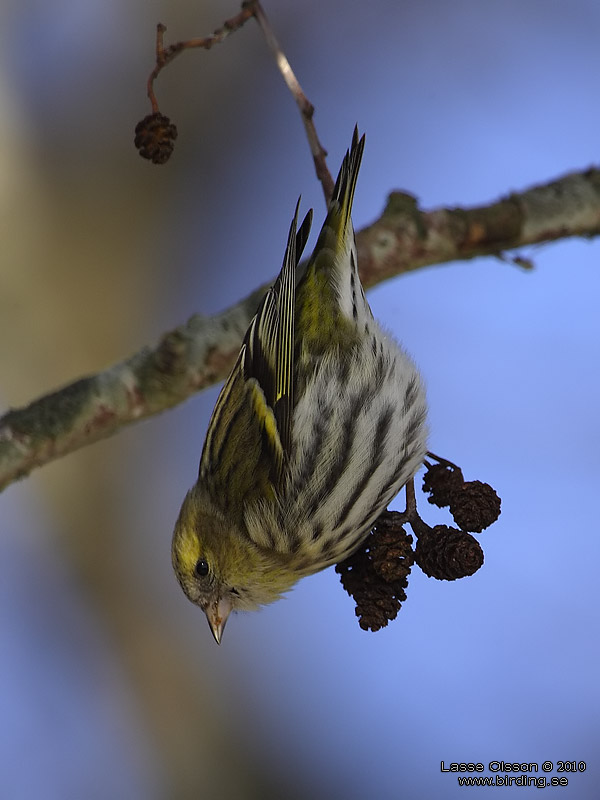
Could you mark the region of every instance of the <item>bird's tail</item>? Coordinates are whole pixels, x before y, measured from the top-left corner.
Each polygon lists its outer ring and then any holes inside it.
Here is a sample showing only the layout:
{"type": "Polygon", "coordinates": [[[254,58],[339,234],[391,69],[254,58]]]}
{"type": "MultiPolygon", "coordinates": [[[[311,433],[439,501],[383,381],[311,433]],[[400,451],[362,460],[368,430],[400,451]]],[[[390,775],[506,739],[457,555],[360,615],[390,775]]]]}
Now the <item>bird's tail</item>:
{"type": "Polygon", "coordinates": [[[325,224],[330,226],[337,234],[342,241],[351,221],[351,212],[358,175],[363,155],[365,140],[364,134],[359,140],[358,127],[354,128],[352,143],[350,150],[346,152],[339,171],[331,200],[329,205],[327,218],[325,224]]]}

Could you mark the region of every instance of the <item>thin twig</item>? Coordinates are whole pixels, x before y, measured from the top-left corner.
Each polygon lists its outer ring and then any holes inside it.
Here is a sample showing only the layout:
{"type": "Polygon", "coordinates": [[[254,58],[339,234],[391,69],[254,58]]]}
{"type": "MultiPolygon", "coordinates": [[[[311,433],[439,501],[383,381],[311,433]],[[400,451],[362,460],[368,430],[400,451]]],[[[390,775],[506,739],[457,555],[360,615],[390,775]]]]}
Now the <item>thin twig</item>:
{"type": "Polygon", "coordinates": [[[196,48],[210,49],[214,45],[220,43],[231,34],[243,26],[248,20],[254,16],[254,10],[252,2],[242,4],[242,10],[235,16],[225,21],[223,25],[207,37],[190,39],[174,43],[165,48],[163,44],[163,36],[167,28],[161,23],[157,24],[156,47],[156,64],[147,81],[147,93],[151,103],[153,113],[157,113],[159,108],[153,87],[154,82],[162,70],[166,66],[178,55],[185,50],[196,48]]]}
{"type": "Polygon", "coordinates": [[[306,96],[275,36],[274,32],[259,0],[250,0],[247,5],[254,7],[254,15],[262,31],[268,46],[273,54],[278,68],[299,109],[305,129],[314,163],[317,177],[321,184],[324,193],[326,204],[328,204],[332,196],[334,188],[334,182],[326,162],[327,151],[323,148],[318,138],[313,120],[314,108],[306,96]]]}
{"type": "MultiPolygon", "coordinates": [[[[429,450],[427,453],[428,457],[432,458],[441,464],[451,467],[456,470],[461,469],[457,465],[445,458],[437,455],[429,450]]],[[[428,466],[430,465],[426,462],[425,462],[428,466]]]]}
{"type": "Polygon", "coordinates": [[[406,493],[406,509],[404,513],[404,517],[408,522],[417,538],[424,532],[431,530],[430,526],[425,523],[418,513],[415,493],[414,478],[411,478],[405,487],[406,493]]]}
{"type": "Polygon", "coordinates": [[[406,493],[406,512],[407,516],[409,519],[411,515],[416,513],[416,500],[414,484],[414,478],[411,478],[408,482],[405,487],[406,493]]]}
{"type": "MultiPolygon", "coordinates": [[[[430,526],[425,523],[418,513],[414,481],[414,476],[405,485],[405,491],[406,505],[404,510],[400,512],[393,512],[397,515],[395,518],[395,524],[399,525],[410,524],[413,533],[418,537],[425,532],[431,530],[430,526]]],[[[384,515],[388,513],[387,510],[381,513],[384,515]]]]}

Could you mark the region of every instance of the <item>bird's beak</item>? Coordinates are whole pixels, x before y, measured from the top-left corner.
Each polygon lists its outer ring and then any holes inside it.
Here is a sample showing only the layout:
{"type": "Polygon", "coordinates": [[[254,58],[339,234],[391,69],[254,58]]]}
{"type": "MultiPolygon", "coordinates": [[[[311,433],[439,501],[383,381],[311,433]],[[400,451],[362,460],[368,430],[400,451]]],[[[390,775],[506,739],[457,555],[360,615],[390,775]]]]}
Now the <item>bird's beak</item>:
{"type": "Polygon", "coordinates": [[[217,644],[220,644],[225,626],[228,618],[233,608],[231,601],[227,598],[219,598],[211,603],[205,611],[208,622],[212,633],[217,644]]]}

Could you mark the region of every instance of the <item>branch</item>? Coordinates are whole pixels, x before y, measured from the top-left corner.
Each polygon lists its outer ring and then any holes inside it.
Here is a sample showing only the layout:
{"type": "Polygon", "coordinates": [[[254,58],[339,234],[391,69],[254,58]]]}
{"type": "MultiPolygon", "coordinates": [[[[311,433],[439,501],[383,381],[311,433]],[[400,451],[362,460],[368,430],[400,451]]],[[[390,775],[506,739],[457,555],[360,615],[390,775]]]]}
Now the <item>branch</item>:
{"type": "MultiPolygon", "coordinates": [[[[365,288],[399,274],[435,264],[493,254],[505,261],[504,251],[576,236],[591,238],[600,234],[600,169],[591,168],[585,171],[570,173],[556,180],[519,193],[513,193],[490,205],[470,208],[442,208],[424,213],[413,196],[402,192],[392,192],[380,219],[356,235],[361,278],[365,288]]],[[[522,266],[531,266],[526,259],[516,257],[511,261],[522,266]]]]}
{"type": "MultiPolygon", "coordinates": [[[[237,304],[209,319],[195,314],[187,323],[165,334],[155,349],[146,348],[107,370],[79,380],[20,409],[8,411],[0,420],[0,490],[38,467],[114,433],[123,426],[166,410],[225,377],[236,359],[242,338],[266,288],[262,287],[237,304]]],[[[592,168],[505,198],[488,206],[421,211],[414,196],[393,191],[380,218],[356,234],[361,278],[366,288],[399,274],[430,265],[488,255],[503,257],[504,250],[575,236],[592,237],[600,235],[600,170],[592,168]]]]}

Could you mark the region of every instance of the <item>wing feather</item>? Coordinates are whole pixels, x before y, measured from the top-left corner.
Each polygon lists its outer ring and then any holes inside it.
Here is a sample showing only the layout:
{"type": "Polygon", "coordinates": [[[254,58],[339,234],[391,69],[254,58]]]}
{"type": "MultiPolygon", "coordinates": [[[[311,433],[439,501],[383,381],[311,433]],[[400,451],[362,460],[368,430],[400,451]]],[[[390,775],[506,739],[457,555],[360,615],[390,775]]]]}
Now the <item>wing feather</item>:
{"type": "MultiPolygon", "coordinates": [[[[216,481],[217,465],[226,449],[230,457],[232,446],[245,444],[259,450],[249,459],[254,465],[253,471],[245,473],[244,487],[237,487],[237,495],[249,496],[256,489],[264,493],[265,479],[276,483],[281,479],[292,441],[292,419],[294,404],[294,335],[296,269],[310,231],[312,212],[307,214],[301,226],[297,229],[299,200],[290,229],[282,268],[278,277],[263,299],[245,335],[238,359],[218,398],[208,429],[200,465],[200,473],[222,496],[229,493],[221,480],[216,481]],[[239,410],[234,414],[230,412],[235,408],[239,410]]],[[[236,458],[248,458],[248,453],[239,453],[236,458]]]]}
{"type": "Polygon", "coordinates": [[[298,201],[288,237],[282,268],[276,281],[266,295],[245,337],[246,350],[243,367],[245,379],[255,378],[264,393],[267,404],[273,411],[283,452],[289,455],[292,438],[292,418],[294,403],[293,389],[294,383],[294,332],[296,269],[310,230],[312,211],[307,214],[301,226],[297,231],[299,205],[298,201]]]}

